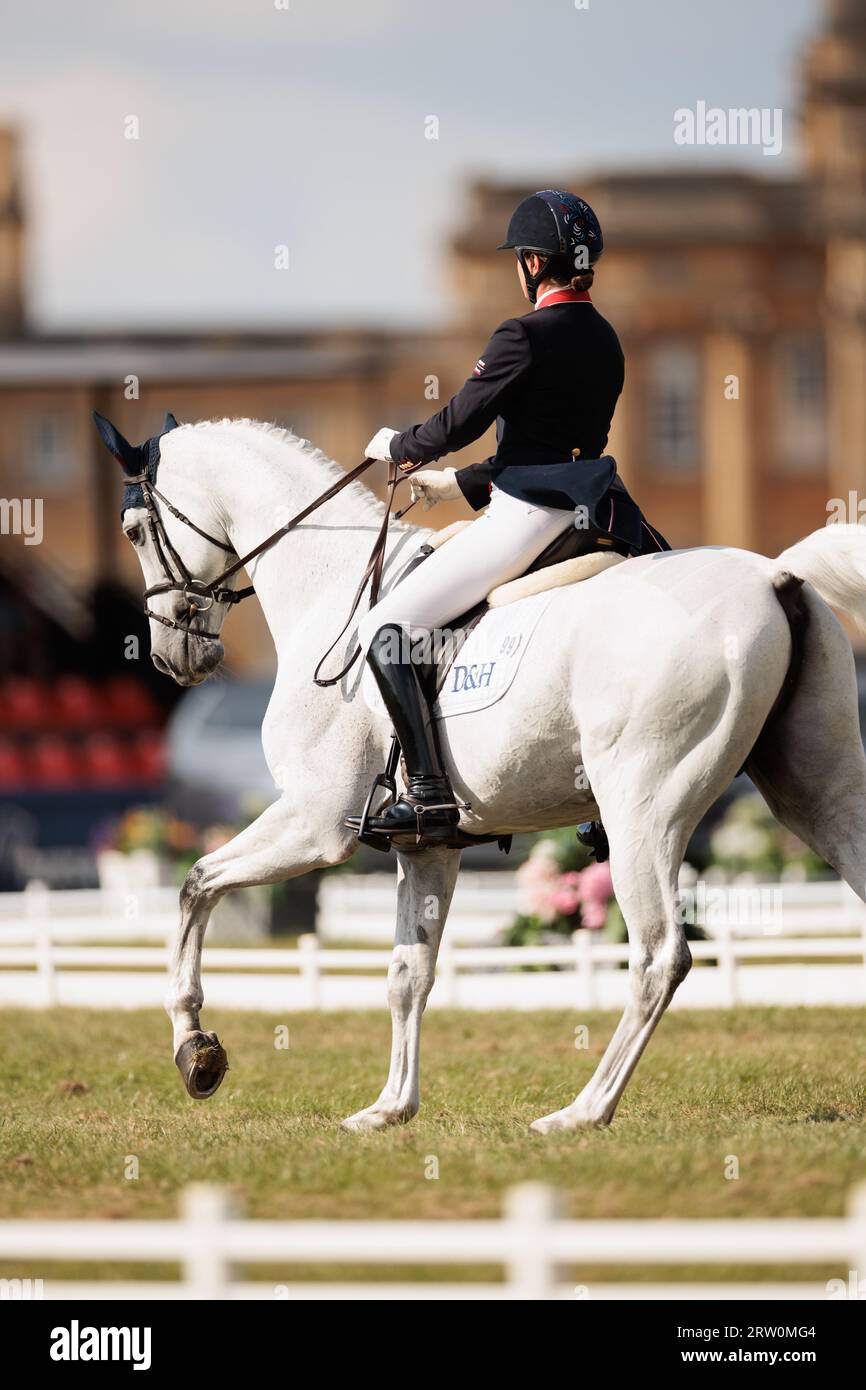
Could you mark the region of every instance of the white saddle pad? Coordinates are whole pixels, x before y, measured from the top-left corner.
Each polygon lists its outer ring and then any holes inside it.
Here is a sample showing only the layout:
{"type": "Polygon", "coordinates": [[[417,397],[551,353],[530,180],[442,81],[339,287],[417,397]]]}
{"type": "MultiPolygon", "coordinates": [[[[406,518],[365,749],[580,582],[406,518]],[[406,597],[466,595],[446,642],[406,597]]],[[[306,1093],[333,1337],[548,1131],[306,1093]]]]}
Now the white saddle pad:
{"type": "MultiPolygon", "coordinates": [[[[434,713],[442,718],[481,711],[501,700],[510,688],[530,643],[533,633],[556,591],[549,590],[527,598],[517,604],[489,610],[470,634],[449,670],[434,713]]],[[[386,714],[371,671],[365,666],[361,688],[368,707],[375,713],[386,714]]]]}

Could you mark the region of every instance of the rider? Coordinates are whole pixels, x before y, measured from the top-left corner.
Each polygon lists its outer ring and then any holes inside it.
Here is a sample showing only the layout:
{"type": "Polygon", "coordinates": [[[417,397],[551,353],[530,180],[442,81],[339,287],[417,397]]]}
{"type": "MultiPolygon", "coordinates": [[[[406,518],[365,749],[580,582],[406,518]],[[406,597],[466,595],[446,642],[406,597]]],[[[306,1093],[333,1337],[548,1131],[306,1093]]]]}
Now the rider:
{"type": "MultiPolygon", "coordinates": [[[[464,498],[483,516],[438,549],[366,613],[358,636],[399,739],[409,779],[404,795],[366,822],[369,830],[387,835],[423,832],[425,840],[448,840],[460,815],[443,764],[428,696],[410,647],[411,637],[445,626],[483,600],[494,586],[521,575],[543,550],[582,515],[630,554],[669,547],[645,521],[616,474],[614,460],[602,457],[624,377],[623,353],[614,330],[591,304],[589,291],[603,246],[601,225],[587,202],[565,191],[542,190],[523,200],[512,215],[503,249],[516,251],[519,284],[535,312],[507,320],[498,327],[461,390],[430,420],[401,432],[382,427],[366,447],[366,456],[408,466],[430,463],[473,442],[496,420],[498,449],[493,457],[460,469],[427,470],[411,475],[412,498],[426,503],[464,498]]],[[[357,830],[360,816],[346,822],[357,830]]]]}

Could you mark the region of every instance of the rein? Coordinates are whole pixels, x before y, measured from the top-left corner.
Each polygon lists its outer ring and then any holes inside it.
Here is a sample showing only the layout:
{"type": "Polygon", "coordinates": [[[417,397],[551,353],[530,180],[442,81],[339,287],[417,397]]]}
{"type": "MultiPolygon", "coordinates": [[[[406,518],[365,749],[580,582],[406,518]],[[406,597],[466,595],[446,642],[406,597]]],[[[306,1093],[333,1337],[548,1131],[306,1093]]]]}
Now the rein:
{"type": "MultiPolygon", "coordinates": [[[[190,627],[197,613],[210,611],[215,603],[236,604],[256,593],[253,585],[238,591],[226,587],[226,582],[253,560],[270,549],[311,514],[363,474],[376,460],[365,458],[362,462],[254,548],[228,566],[211,582],[192,577],[166,532],[155,498],[178,520],[213,545],[229,554],[235,553],[230,545],[204,531],[164,497],[145,472],[127,478],[127,482],[141,486],[148,520],[148,528],[166,578],[143,592],[145,616],[173,629],[186,632],[208,640],[219,640],[219,633],[190,627]],[[151,597],[171,592],[182,592],[188,608],[186,623],[155,612],[147,602],[151,597]]],[[[314,683],[323,688],[335,685],[347,674],[362,652],[358,645],[345,665],[334,677],[319,678],[319,671],[349,627],[361,601],[366,585],[370,584],[370,608],[378,601],[392,506],[397,485],[420,465],[403,466],[389,460],[385,513],[344,626],[316,666],[313,676],[314,683]]],[[[401,518],[415,503],[411,503],[394,515],[401,518]]]]}

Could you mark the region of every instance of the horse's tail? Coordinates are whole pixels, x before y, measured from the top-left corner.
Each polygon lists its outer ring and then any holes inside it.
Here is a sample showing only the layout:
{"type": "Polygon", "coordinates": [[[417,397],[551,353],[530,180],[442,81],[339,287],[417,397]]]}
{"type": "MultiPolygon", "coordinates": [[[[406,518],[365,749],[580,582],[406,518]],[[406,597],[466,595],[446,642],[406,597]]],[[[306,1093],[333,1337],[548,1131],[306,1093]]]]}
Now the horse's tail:
{"type": "Polygon", "coordinates": [[[814,532],[780,554],[775,562],[779,572],[786,571],[810,583],[825,601],[849,615],[861,630],[866,631],[866,525],[838,523],[830,525],[814,532]]]}

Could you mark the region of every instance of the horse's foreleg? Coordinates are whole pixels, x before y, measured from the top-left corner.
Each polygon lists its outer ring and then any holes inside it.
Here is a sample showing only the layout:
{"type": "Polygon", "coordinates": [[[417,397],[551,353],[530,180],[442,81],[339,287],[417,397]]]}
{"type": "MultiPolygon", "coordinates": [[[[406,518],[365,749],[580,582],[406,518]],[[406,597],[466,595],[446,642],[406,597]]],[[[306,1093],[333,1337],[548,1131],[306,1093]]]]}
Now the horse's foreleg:
{"type": "Polygon", "coordinates": [[[181,920],[172,955],[165,1006],[172,1023],[174,1058],[191,1098],[206,1099],[219,1087],[227,1068],[226,1054],[215,1034],[201,1031],[199,1017],[203,999],[200,970],[203,938],[213,909],[226,892],[242,887],[280,882],[348,858],[356,844],[350,832],[337,829],[314,842],[309,822],[298,814],[296,805],[282,799],[266,809],[258,819],[227,844],[198,861],[188,873],[180,893],[181,920]]]}
{"type": "Polygon", "coordinates": [[[392,1045],[389,1075],[385,1086],[375,1103],[345,1120],[342,1127],[355,1131],[370,1131],[410,1120],[419,1109],[420,1043],[421,1018],[434,981],[436,959],[460,864],[461,850],[433,848],[398,856],[398,911],[395,943],[388,975],[388,995],[392,1017],[392,1045]]]}

